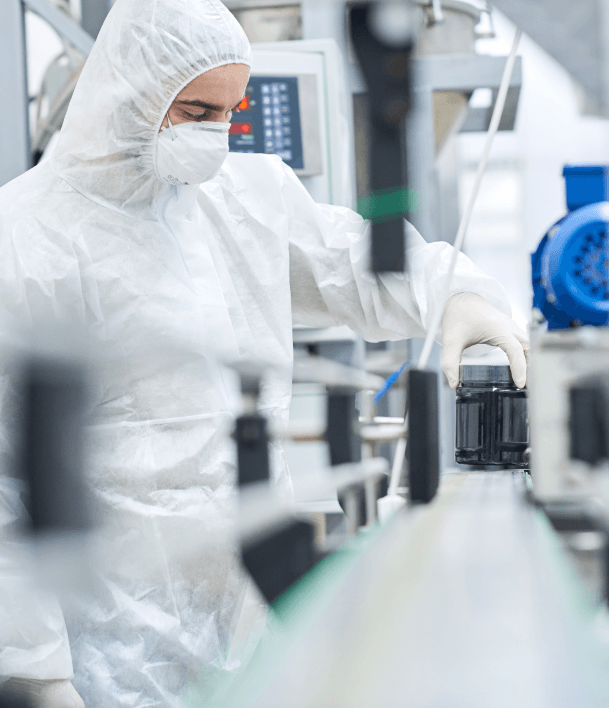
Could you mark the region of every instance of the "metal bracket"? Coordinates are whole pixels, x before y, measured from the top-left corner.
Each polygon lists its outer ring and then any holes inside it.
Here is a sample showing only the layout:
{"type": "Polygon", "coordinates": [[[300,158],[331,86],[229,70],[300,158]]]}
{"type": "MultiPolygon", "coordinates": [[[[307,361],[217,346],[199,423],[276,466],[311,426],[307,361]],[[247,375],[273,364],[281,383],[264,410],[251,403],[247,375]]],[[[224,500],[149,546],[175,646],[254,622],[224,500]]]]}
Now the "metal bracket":
{"type": "MultiPolygon", "coordinates": [[[[482,108],[470,108],[461,128],[461,132],[474,132],[487,130],[489,125],[505,62],[505,57],[499,57],[470,54],[453,54],[444,56],[440,55],[418,58],[413,61],[414,70],[419,78],[417,83],[432,91],[458,91],[471,94],[476,88],[490,88],[494,94],[490,107],[482,108]]],[[[517,56],[510,82],[506,103],[500,125],[498,130],[513,130],[514,128],[522,81],[522,58],[517,56]]]]}
{"type": "Polygon", "coordinates": [[[47,0],[22,0],[26,8],[37,14],[49,24],[63,39],[71,44],[83,54],[88,57],[94,43],[94,38],[66,14],[47,0]]]}

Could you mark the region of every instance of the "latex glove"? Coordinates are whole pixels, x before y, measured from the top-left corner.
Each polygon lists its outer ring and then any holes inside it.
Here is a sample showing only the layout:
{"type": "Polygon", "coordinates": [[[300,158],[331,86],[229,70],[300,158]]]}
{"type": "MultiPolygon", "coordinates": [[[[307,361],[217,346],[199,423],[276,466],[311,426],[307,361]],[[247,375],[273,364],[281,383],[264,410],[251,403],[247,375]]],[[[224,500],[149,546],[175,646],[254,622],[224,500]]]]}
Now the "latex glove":
{"type": "Polygon", "coordinates": [[[27,700],[33,706],[37,708],[85,708],[85,704],[73,686],[70,680],[66,679],[48,680],[39,680],[20,678],[11,678],[1,686],[0,694],[6,694],[27,700]]]}
{"type": "Polygon", "coordinates": [[[466,348],[475,344],[486,344],[500,347],[508,356],[514,382],[518,388],[526,387],[527,373],[526,355],[528,351],[528,337],[512,319],[503,314],[481,297],[473,293],[460,293],[449,299],[446,305],[443,318],[443,346],[442,367],[447,377],[450,387],[454,389],[459,385],[459,367],[463,353],[466,348]]]}

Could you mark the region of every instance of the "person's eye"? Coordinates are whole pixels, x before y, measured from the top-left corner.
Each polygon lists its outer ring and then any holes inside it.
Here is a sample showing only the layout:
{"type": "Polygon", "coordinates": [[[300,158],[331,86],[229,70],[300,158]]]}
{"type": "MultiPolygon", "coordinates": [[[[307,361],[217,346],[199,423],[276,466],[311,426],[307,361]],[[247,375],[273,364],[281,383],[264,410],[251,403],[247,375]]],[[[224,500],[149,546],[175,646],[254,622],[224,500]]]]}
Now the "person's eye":
{"type": "Polygon", "coordinates": [[[193,114],[186,112],[185,111],[185,116],[186,116],[188,120],[195,121],[203,121],[209,118],[209,114],[206,110],[204,113],[200,114],[193,114]]]}

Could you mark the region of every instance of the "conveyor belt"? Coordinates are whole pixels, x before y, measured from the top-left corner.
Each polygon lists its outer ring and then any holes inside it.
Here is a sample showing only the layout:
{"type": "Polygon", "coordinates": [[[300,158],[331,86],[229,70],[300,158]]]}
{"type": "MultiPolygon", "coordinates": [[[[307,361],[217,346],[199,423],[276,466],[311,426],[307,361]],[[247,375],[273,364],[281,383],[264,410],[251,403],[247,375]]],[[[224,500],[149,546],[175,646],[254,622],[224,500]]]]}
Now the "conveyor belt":
{"type": "Polygon", "coordinates": [[[395,518],[356,562],[335,571],[316,591],[302,591],[281,635],[252,666],[252,670],[223,706],[278,708],[513,708],[577,708],[609,706],[609,647],[596,638],[601,609],[567,563],[558,540],[544,516],[524,500],[524,475],[519,472],[462,472],[445,475],[440,496],[430,505],[409,509],[395,518]]]}

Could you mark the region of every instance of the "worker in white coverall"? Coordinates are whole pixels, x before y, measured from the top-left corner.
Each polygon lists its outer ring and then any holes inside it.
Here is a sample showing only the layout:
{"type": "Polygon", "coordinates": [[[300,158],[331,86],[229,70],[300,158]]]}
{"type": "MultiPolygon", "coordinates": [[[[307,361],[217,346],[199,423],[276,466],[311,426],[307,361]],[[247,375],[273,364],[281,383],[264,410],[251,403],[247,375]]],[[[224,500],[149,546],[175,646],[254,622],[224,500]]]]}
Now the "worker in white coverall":
{"type": "MultiPolygon", "coordinates": [[[[426,243],[411,226],[407,228],[409,274],[371,275],[367,268],[368,223],[348,208],[316,204],[279,156],[228,153],[228,121],[244,95],[249,74],[250,46],[239,24],[218,0],[116,0],[80,76],[53,157],[0,189],[0,316],[3,327],[57,323],[83,326],[101,347],[117,342],[120,353],[102,367],[94,394],[95,440],[88,472],[100,521],[100,546],[111,561],[99,572],[92,595],[62,612],[56,600],[29,586],[12,567],[0,566],[0,677],[54,708],[164,708],[180,705],[179,696],[206,666],[226,672],[240,664],[229,653],[247,582],[235,549],[216,549],[197,564],[171,554],[177,538],[198,539],[226,524],[235,494],[235,456],[227,432],[234,415],[219,360],[235,359],[272,361],[279,367],[261,393],[260,410],[274,422],[286,423],[291,394],[292,326],[347,325],[370,342],[423,336],[437,308],[452,249],[447,243],[426,243]],[[179,356],[166,354],[162,343],[179,348],[179,356]]],[[[479,341],[501,346],[508,354],[516,384],[526,384],[525,336],[514,324],[503,288],[460,255],[443,321],[444,369],[455,387],[463,348],[479,341]]],[[[23,515],[19,482],[5,473],[0,485],[0,520],[6,529],[23,515]]],[[[10,455],[12,385],[6,373],[0,387],[2,456],[10,455]]],[[[289,476],[280,446],[273,442],[271,454],[273,483],[289,495],[289,476]]]]}

